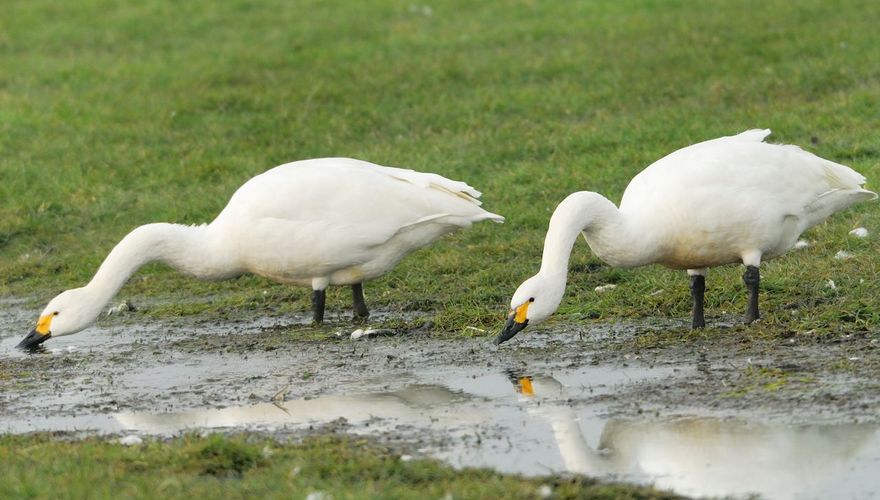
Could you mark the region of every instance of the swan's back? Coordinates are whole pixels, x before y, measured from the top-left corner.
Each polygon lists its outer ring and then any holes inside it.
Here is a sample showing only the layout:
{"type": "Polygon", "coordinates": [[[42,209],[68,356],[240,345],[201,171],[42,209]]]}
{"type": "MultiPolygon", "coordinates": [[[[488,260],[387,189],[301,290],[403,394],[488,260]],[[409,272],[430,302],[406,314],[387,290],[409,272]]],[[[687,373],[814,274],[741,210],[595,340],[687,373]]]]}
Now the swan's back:
{"type": "Polygon", "coordinates": [[[274,168],[251,179],[237,190],[226,207],[211,225],[229,241],[235,240],[235,251],[247,261],[243,264],[249,271],[282,279],[287,276],[321,275],[370,262],[368,277],[381,275],[407,253],[430,243],[441,235],[482,220],[504,221],[502,217],[480,208],[480,192],[465,183],[448,179],[440,175],[384,166],[347,158],[324,158],[289,163],[274,168]]]}
{"type": "Polygon", "coordinates": [[[249,218],[267,217],[301,221],[320,221],[325,224],[360,224],[372,227],[381,226],[401,226],[413,223],[423,217],[444,214],[468,218],[504,219],[479,208],[481,193],[465,183],[448,179],[437,174],[377,165],[364,161],[346,158],[323,158],[293,162],[278,166],[254,177],[238,189],[219,217],[247,214],[249,218]]]}
{"type": "MultiPolygon", "coordinates": [[[[657,161],[638,174],[627,187],[620,204],[620,212],[645,221],[655,231],[665,233],[667,247],[711,245],[729,250],[732,255],[755,249],[770,257],[786,252],[803,231],[821,222],[833,213],[859,201],[875,198],[876,194],[863,188],[865,178],[850,168],[821,158],[796,146],[763,143],[770,130],[750,130],[737,135],[710,140],[680,149],[657,161]]],[[[719,260],[731,259],[730,254],[719,260]]]]}

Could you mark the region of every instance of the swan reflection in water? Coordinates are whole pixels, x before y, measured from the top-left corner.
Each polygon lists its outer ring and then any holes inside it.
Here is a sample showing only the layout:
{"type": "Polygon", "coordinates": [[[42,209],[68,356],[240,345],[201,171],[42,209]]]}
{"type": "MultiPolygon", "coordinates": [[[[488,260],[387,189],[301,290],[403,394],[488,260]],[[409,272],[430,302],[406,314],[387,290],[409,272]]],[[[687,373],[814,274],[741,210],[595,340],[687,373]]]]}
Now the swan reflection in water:
{"type": "Polygon", "coordinates": [[[529,413],[548,422],[567,471],[602,477],[615,476],[654,484],[658,487],[689,494],[716,496],[758,494],[771,498],[794,498],[803,493],[809,493],[851,468],[854,460],[878,431],[877,424],[801,425],[765,425],[738,419],[692,417],[662,420],[638,420],[612,419],[605,424],[595,450],[589,446],[579,426],[577,413],[571,406],[565,387],[553,377],[538,375],[512,378],[521,403],[526,405],[529,413]]]}
{"type": "MultiPolygon", "coordinates": [[[[739,419],[689,418],[642,420],[612,419],[604,423],[596,446],[589,445],[580,424],[581,417],[595,419],[592,407],[571,398],[578,395],[550,375],[521,376],[509,374],[516,396],[502,377],[491,376],[499,385],[488,392],[478,379],[462,391],[438,384],[413,385],[391,392],[327,396],[219,409],[207,409],[164,414],[132,413],[114,415],[123,428],[148,433],[173,433],[186,428],[285,427],[295,428],[345,419],[355,432],[399,432],[415,435],[428,431],[461,437],[481,427],[501,426],[501,433],[515,444],[500,455],[492,440],[446,439],[434,452],[455,462],[506,469],[504,454],[516,453],[519,468],[526,462],[527,470],[544,474],[549,461],[551,472],[574,472],[602,478],[615,477],[692,495],[726,496],[756,493],[769,498],[793,498],[821,487],[863,488],[872,486],[871,458],[864,458],[864,451],[880,456],[877,424],[812,425],[806,426],[760,424],[739,419]],[[541,422],[550,426],[550,432],[539,432],[541,422]]],[[[601,420],[589,421],[602,426],[601,420]]]]}
{"type": "Polygon", "coordinates": [[[326,423],[342,418],[352,425],[384,421],[392,427],[396,425],[416,425],[433,422],[437,425],[451,425],[462,422],[462,414],[469,416],[475,422],[488,418],[475,404],[471,396],[439,385],[413,385],[397,391],[348,395],[333,395],[271,403],[262,403],[247,406],[196,410],[173,413],[121,413],[114,416],[123,428],[153,434],[166,434],[189,428],[225,428],[255,426],[267,426],[276,427],[280,425],[297,426],[326,423]],[[471,406],[470,411],[460,411],[471,406]]]}

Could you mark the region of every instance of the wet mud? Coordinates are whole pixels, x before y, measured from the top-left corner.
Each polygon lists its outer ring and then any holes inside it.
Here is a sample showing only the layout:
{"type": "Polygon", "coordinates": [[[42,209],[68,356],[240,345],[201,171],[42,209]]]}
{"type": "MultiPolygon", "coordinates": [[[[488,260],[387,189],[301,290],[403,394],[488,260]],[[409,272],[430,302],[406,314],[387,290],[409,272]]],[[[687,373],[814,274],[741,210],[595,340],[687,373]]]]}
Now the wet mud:
{"type": "Polygon", "coordinates": [[[25,354],[13,348],[30,327],[35,312],[23,301],[5,300],[0,307],[0,428],[3,432],[64,431],[79,434],[166,436],[189,430],[251,430],[288,438],[315,432],[343,432],[373,436],[410,455],[438,457],[456,466],[482,466],[529,475],[568,472],[658,485],[690,496],[757,494],[767,498],[860,497],[880,489],[875,472],[880,460],[880,333],[866,331],[819,339],[804,333],[767,341],[744,341],[739,328],[722,329],[715,334],[679,342],[643,342],[652,332],[681,328],[678,324],[617,323],[597,325],[557,325],[525,331],[508,343],[496,347],[490,334],[473,338],[449,338],[412,317],[385,329],[380,319],[360,325],[336,317],[323,329],[302,335],[308,316],[224,319],[198,318],[158,321],[136,310],[104,318],[94,327],[73,336],[50,339],[39,353],[25,354]],[[399,326],[409,320],[418,327],[399,326]]]}

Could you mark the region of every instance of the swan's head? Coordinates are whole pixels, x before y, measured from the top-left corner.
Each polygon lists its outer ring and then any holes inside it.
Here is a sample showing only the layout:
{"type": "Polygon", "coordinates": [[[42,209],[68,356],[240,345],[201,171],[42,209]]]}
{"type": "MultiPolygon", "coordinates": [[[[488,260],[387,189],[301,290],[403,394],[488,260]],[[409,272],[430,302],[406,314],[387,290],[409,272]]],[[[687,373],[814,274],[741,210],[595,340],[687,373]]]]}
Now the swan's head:
{"type": "Polygon", "coordinates": [[[67,335],[81,331],[92,324],[100,312],[100,305],[96,308],[95,303],[85,289],[79,288],[63,292],[50,301],[38,319],[36,327],[21,341],[18,347],[25,349],[33,349],[49,338],[67,335]]]}
{"type": "Polygon", "coordinates": [[[510,306],[510,312],[507,322],[495,341],[496,345],[507,341],[530,324],[534,325],[543,321],[555,312],[561,300],[565,285],[564,278],[558,283],[540,273],[522,283],[513,296],[510,306]]]}

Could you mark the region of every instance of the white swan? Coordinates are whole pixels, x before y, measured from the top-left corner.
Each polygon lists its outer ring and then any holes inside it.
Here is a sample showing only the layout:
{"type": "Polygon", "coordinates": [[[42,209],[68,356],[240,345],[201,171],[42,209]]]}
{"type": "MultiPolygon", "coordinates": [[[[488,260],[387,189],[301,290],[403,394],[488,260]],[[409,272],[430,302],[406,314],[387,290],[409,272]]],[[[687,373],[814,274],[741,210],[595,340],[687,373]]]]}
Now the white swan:
{"type": "Polygon", "coordinates": [[[136,270],[150,261],[161,261],[183,273],[202,279],[217,280],[252,273],[283,283],[311,286],[314,318],[318,323],[323,319],[325,291],[328,285],[352,285],[356,316],[368,316],[362,293],[362,282],[384,275],[409,253],[427,245],[443,235],[481,220],[503,221],[503,217],[480,209],[479,192],[463,182],[450,180],[439,175],[377,165],[353,159],[329,158],[300,161],[279,166],[249,180],[236,191],[225,208],[211,224],[196,226],[160,223],[141,226],[132,231],[112,250],[88,285],[63,292],[52,300],[42,312],[35,328],[19,345],[31,349],[51,336],[73,334],[92,324],[109,301],[136,270]]]}
{"type": "Polygon", "coordinates": [[[750,130],[734,136],[720,138],[685,147],[655,162],[633,178],[624,193],[619,209],[605,197],[593,192],[575,192],[561,202],[552,216],[546,237],[540,271],[520,285],[512,298],[510,316],[496,343],[504,342],[531,323],[543,321],[557,309],[564,293],[570,252],[577,236],[582,233],[591,249],[597,256],[612,266],[633,267],[656,263],[676,269],[686,269],[691,277],[694,328],[704,327],[703,302],[706,268],[738,262],[747,266],[743,279],[749,290],[749,303],[745,320],[751,322],[758,318],[759,265],[763,261],[783,254],[793,247],[801,233],[834,213],[860,201],[877,198],[877,194],[864,189],[865,178],[850,168],[821,158],[792,145],[775,145],[762,142],[771,130],[750,130]]]}

